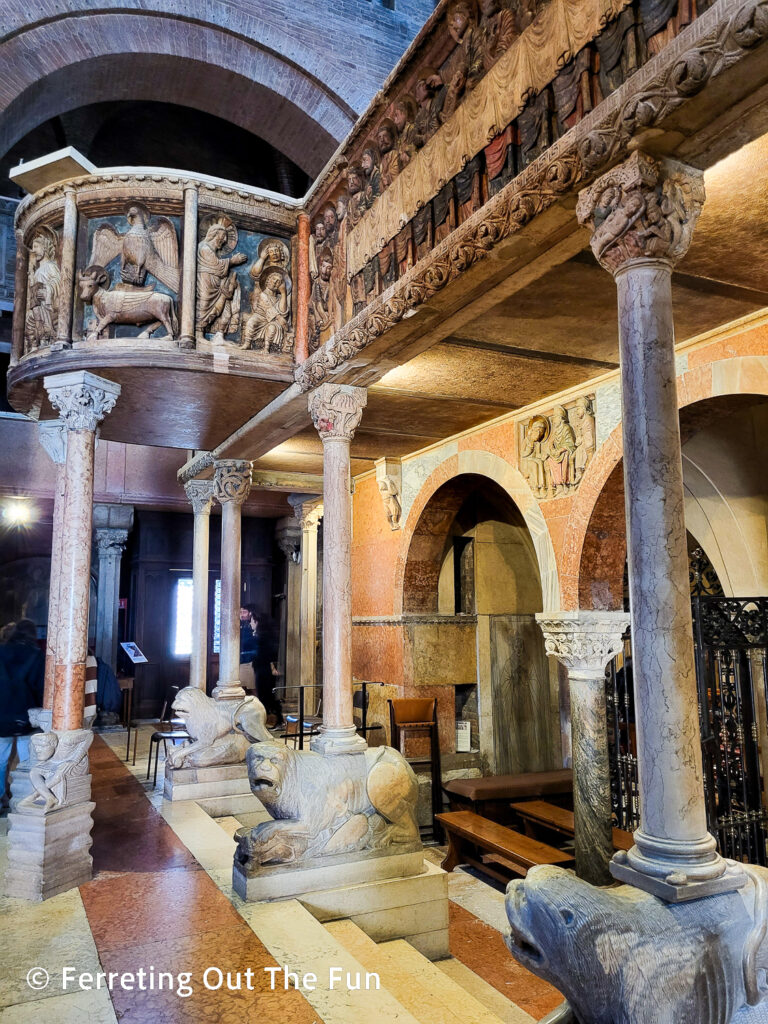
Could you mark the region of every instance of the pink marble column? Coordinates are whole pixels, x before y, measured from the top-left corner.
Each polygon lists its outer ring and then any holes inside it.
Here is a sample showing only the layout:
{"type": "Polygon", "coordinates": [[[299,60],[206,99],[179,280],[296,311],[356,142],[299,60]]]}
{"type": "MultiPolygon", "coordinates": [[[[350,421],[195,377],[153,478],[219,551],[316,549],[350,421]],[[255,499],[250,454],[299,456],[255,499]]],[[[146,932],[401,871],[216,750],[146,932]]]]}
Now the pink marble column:
{"type": "Polygon", "coordinates": [[[43,708],[48,711],[52,711],[56,650],[56,639],[58,634],[59,616],[59,595],[61,568],[61,545],[66,486],[66,469],[67,431],[65,423],[61,420],[43,421],[38,424],[38,436],[40,443],[56,466],[53,517],[51,560],[46,646],[45,678],[43,708]]]}
{"type": "Polygon", "coordinates": [[[217,699],[241,699],[245,694],[239,678],[240,653],[240,630],[239,611],[242,602],[241,587],[241,508],[251,488],[251,462],[243,460],[222,460],[215,463],[214,496],[222,506],[220,644],[219,679],[212,695],[217,699]]]}
{"type": "Polygon", "coordinates": [[[92,520],[93,470],[96,431],[100,422],[114,407],[121,390],[119,385],[84,370],[44,377],[44,384],[53,407],[58,410],[67,430],[65,471],[66,487],[62,517],[59,597],[55,660],[52,726],[54,730],[80,729],[83,717],[89,601],[92,520]]]}
{"type": "Polygon", "coordinates": [[[674,903],[743,885],[744,875],[734,868],[727,870],[706,824],[686,538],[671,289],[672,267],[686,254],[705,195],[701,171],[638,151],[579,195],[578,219],[593,228],[592,249],[600,264],[614,276],[618,289],[624,467],[641,817],[631,852],[616,854],[610,867],[614,876],[674,903]]]}
{"type": "Polygon", "coordinates": [[[320,734],[312,743],[312,748],[324,754],[341,754],[364,750],[367,746],[354,727],[351,658],[351,516],[352,508],[350,462],[350,445],[367,401],[367,390],[346,385],[324,384],[309,397],[309,411],[323,443],[324,476],[323,555],[323,725],[320,734]]]}
{"type": "Polygon", "coordinates": [[[195,480],[185,483],[185,491],[192,506],[194,519],[193,548],[193,596],[192,619],[192,645],[190,657],[190,677],[189,684],[205,692],[207,679],[209,567],[209,539],[210,513],[213,500],[213,480],[195,480]]]}

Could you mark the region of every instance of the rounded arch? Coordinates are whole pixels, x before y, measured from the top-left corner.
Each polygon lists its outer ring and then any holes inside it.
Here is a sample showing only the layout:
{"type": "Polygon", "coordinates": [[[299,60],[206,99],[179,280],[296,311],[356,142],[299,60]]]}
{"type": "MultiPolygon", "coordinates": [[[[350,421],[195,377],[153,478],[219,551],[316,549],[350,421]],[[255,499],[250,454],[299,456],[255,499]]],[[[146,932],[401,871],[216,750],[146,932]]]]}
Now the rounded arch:
{"type": "Polygon", "coordinates": [[[499,486],[512,502],[520,514],[531,536],[541,580],[543,608],[545,612],[557,610],[560,604],[560,590],[557,565],[549,529],[539,506],[522,474],[498,455],[483,450],[463,450],[457,454],[449,456],[438,465],[424,482],[412,504],[405,521],[395,580],[395,615],[405,612],[406,574],[415,571],[419,562],[427,562],[437,544],[444,545],[450,523],[446,526],[444,522],[455,505],[451,521],[460,507],[461,485],[445,492],[445,504],[435,505],[436,529],[434,542],[429,540],[428,531],[418,533],[417,528],[427,507],[440,489],[461,477],[485,478],[499,486]],[[420,544],[424,545],[422,553],[418,549],[420,544]]]}
{"type": "MultiPolygon", "coordinates": [[[[564,609],[617,609],[622,607],[624,563],[626,555],[622,458],[622,432],[620,423],[600,448],[586,471],[569,516],[561,570],[564,609]]],[[[756,355],[718,360],[707,366],[694,368],[680,375],[677,381],[683,443],[720,417],[744,408],[745,396],[762,403],[768,396],[768,367],[764,358],[756,355]]],[[[693,533],[717,568],[724,585],[728,586],[729,576],[711,540],[705,540],[703,520],[691,525],[693,533]]],[[[695,504],[700,498],[702,485],[713,487],[698,467],[694,467],[700,480],[687,473],[686,495],[695,504]]]]}

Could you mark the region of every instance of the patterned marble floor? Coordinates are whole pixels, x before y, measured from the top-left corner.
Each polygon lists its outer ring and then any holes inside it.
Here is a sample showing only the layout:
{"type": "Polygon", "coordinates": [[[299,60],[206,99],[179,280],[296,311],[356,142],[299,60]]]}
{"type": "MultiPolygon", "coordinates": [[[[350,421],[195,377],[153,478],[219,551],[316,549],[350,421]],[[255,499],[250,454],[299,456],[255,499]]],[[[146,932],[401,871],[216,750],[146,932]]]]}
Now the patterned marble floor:
{"type": "MultiPolygon", "coordinates": [[[[162,764],[156,788],[144,781],[150,727],[141,730],[136,768],[125,762],[125,732],[97,735],[91,751],[94,801],[94,881],[38,905],[0,897],[0,979],[0,1022],[13,1024],[44,1020],[49,1024],[116,1024],[195,1024],[199,1022],[281,1024],[322,1024],[318,1014],[298,991],[268,991],[263,968],[276,964],[249,924],[249,909],[231,890],[234,818],[213,819],[182,805],[163,804],[161,792],[162,764]],[[155,969],[153,991],[147,973],[144,991],[107,990],[62,990],[62,970],[66,965],[91,974],[155,969]],[[255,991],[207,991],[198,982],[211,965],[233,973],[253,969],[255,991]],[[27,971],[44,966],[51,980],[44,989],[32,989],[26,982],[27,971]],[[178,996],[178,974],[189,971],[197,981],[192,996],[178,996]],[[164,987],[158,991],[160,971],[173,977],[163,979],[164,987]]],[[[505,924],[502,893],[460,869],[449,876],[451,952],[455,957],[537,1020],[562,1001],[559,993],[515,964],[506,949],[501,934],[505,924]]],[[[4,870],[5,835],[0,836],[0,870],[4,870]]],[[[438,864],[443,852],[432,848],[427,856],[438,864]]]]}

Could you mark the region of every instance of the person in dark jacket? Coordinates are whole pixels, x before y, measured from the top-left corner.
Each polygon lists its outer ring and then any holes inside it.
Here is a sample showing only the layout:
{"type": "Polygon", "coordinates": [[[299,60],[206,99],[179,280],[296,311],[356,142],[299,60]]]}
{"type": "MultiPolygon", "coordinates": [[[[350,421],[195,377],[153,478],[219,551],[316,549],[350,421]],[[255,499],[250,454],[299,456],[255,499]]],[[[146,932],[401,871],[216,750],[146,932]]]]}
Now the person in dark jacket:
{"type": "Polygon", "coordinates": [[[27,760],[29,751],[29,735],[32,731],[28,716],[28,709],[41,707],[43,698],[45,656],[37,645],[35,624],[30,619],[21,619],[7,643],[0,646],[0,799],[5,800],[7,768],[15,746],[19,762],[27,760]]]}

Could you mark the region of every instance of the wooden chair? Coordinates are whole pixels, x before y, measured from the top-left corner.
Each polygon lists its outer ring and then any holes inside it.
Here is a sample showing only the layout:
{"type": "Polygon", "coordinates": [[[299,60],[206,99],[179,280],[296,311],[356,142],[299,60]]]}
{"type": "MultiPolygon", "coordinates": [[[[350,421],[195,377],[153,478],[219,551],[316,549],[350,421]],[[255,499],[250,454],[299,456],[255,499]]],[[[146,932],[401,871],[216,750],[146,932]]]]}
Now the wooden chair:
{"type": "Polygon", "coordinates": [[[314,714],[305,714],[304,700],[305,690],[314,687],[300,687],[299,692],[299,711],[295,713],[289,713],[285,715],[285,731],[282,738],[286,744],[292,739],[294,748],[304,749],[304,739],[310,739],[319,732],[322,725],[322,692],[317,700],[314,714]]]}
{"type": "Polygon", "coordinates": [[[391,740],[392,746],[403,754],[403,741],[410,735],[422,733],[429,735],[430,747],[430,757],[406,758],[411,766],[420,766],[429,765],[431,774],[431,790],[432,826],[424,831],[436,839],[440,838],[437,816],[442,809],[441,782],[441,771],[437,713],[437,702],[435,698],[397,698],[388,700],[390,716],[391,740]]]}

